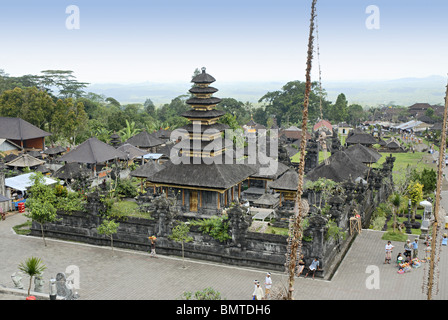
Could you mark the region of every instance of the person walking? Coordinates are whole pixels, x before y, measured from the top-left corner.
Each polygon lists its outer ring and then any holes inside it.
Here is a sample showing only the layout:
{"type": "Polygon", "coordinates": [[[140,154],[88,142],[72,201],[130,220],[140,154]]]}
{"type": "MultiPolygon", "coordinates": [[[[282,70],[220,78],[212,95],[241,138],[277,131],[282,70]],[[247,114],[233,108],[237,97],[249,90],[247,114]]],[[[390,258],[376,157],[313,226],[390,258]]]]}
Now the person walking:
{"type": "Polygon", "coordinates": [[[252,295],[253,296],[253,300],[262,300],[264,299],[264,295],[262,287],[261,288],[260,284],[258,280],[255,285],[255,289],[252,295]]]}
{"type": "Polygon", "coordinates": [[[156,239],[153,235],[152,237],[149,237],[149,238],[151,242],[151,250],[150,257],[152,257],[157,258],[156,251],[156,239]]]}
{"type": "Polygon", "coordinates": [[[310,265],[308,273],[305,275],[305,279],[307,277],[310,272],[314,273],[313,274],[313,281],[314,279],[314,278],[316,270],[320,270],[318,258],[316,257],[312,262],[310,265]]]}
{"type": "Polygon", "coordinates": [[[392,253],[392,251],[394,247],[391,243],[391,241],[388,241],[385,247],[385,260],[384,264],[390,264],[391,257],[392,253]]]}
{"type": "Polygon", "coordinates": [[[411,246],[412,248],[412,257],[413,259],[418,258],[418,239],[416,238],[412,244],[411,246]]]}
{"type": "Polygon", "coordinates": [[[265,279],[265,297],[267,298],[269,296],[272,284],[272,282],[271,273],[268,272],[265,279]]]}

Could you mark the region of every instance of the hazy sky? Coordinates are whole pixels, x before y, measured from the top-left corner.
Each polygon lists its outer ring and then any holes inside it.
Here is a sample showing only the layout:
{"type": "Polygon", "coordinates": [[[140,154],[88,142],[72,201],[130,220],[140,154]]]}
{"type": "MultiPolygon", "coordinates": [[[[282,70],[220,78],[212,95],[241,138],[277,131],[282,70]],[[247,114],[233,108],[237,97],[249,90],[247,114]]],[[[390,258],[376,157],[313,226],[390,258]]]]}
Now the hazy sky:
{"type": "MultiPolygon", "coordinates": [[[[37,74],[46,69],[74,70],[77,80],[92,83],[116,82],[114,83],[189,81],[195,68],[207,67],[207,71],[220,81],[277,81],[304,80],[311,0],[144,0],[140,1],[30,0],[0,1],[0,27],[2,31],[0,46],[0,68],[11,75],[37,74]],[[65,23],[73,17],[65,11],[69,5],[76,5],[79,10],[79,29],[68,29],[65,23]]],[[[317,12],[322,80],[370,80],[437,75],[447,76],[448,71],[448,18],[448,0],[318,0],[317,12]],[[368,5],[375,5],[379,10],[379,29],[368,29],[365,24],[373,12],[365,13],[368,5]]],[[[317,80],[318,63],[315,55],[313,67],[313,80],[317,80]]]]}

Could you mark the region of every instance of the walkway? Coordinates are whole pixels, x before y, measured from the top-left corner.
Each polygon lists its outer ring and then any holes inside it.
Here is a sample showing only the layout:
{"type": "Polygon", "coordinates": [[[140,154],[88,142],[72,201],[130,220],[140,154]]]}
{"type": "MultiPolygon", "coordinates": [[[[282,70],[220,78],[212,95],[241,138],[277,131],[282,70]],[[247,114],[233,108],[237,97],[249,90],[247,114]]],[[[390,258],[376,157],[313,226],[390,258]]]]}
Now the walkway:
{"type": "MultiPolygon", "coordinates": [[[[263,281],[265,274],[263,270],[254,270],[186,259],[186,269],[182,268],[182,260],[177,257],[161,256],[157,259],[151,258],[147,253],[115,249],[114,255],[109,247],[100,247],[70,242],[48,239],[46,248],[41,238],[16,235],[10,228],[25,221],[23,215],[17,214],[0,223],[0,235],[2,242],[0,249],[0,285],[12,288],[13,284],[10,277],[16,271],[19,263],[32,256],[40,257],[48,268],[43,275],[46,280],[60,272],[64,272],[68,266],[74,265],[78,267],[80,272],[80,285],[79,294],[83,300],[126,300],[153,299],[176,300],[186,291],[195,291],[210,287],[218,291],[228,300],[248,300],[252,292],[254,278],[263,281]]],[[[331,281],[307,278],[295,278],[295,298],[299,300],[304,299],[347,299],[351,300],[362,299],[425,299],[426,295],[422,293],[423,267],[404,274],[398,274],[395,266],[383,264],[385,241],[381,240],[382,232],[365,230],[357,237],[342,263],[331,281]],[[371,274],[368,268],[373,268],[379,276],[379,289],[369,289],[365,284],[371,274]]],[[[444,270],[440,275],[440,292],[434,299],[448,299],[448,273],[444,270]]],[[[286,285],[287,281],[286,275],[274,272],[272,276],[275,285],[286,285]]],[[[440,266],[446,266],[448,262],[448,248],[442,248],[440,266]]],[[[397,249],[395,255],[404,243],[395,243],[397,249]]],[[[27,286],[27,279],[22,282],[27,286]]]]}

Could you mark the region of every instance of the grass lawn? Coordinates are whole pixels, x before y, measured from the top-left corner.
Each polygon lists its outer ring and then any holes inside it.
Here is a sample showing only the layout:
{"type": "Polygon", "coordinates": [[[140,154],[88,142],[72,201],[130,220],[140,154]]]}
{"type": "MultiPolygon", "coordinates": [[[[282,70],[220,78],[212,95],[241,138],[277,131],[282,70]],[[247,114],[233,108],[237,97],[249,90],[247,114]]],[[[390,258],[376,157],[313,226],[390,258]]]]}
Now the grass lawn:
{"type": "MultiPolygon", "coordinates": [[[[394,182],[398,182],[405,177],[406,170],[409,166],[410,169],[415,168],[419,171],[422,171],[424,168],[437,170],[436,164],[432,162],[432,155],[424,152],[417,152],[413,153],[392,153],[392,156],[396,158],[393,170],[394,182]]],[[[381,167],[390,153],[381,153],[382,157],[371,167],[377,168],[381,167]]]]}
{"type": "MultiPolygon", "coordinates": [[[[300,152],[299,152],[294,155],[295,156],[290,157],[291,161],[291,162],[295,163],[299,163],[300,156],[300,152]]],[[[319,163],[321,163],[324,159],[324,153],[323,151],[319,151],[319,163]]],[[[327,155],[328,158],[331,154],[328,150],[327,155]]]]}
{"type": "Polygon", "coordinates": [[[111,211],[110,213],[112,217],[125,217],[129,216],[134,217],[150,219],[150,214],[145,212],[142,212],[138,211],[139,207],[137,203],[132,201],[116,201],[112,206],[111,211]]]}

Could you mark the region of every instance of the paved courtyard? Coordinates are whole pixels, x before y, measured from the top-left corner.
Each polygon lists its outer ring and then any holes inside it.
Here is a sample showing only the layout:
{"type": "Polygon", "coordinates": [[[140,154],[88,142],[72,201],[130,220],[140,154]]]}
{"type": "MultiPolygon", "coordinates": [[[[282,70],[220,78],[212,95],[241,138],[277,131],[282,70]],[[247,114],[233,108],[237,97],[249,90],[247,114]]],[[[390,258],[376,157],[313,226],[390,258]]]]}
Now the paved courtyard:
{"type": "MultiPolygon", "coordinates": [[[[64,272],[69,265],[79,267],[80,283],[79,293],[82,300],[176,300],[186,291],[195,291],[210,287],[220,292],[226,300],[249,300],[252,293],[254,279],[263,280],[267,270],[260,270],[235,267],[186,259],[186,269],[182,268],[182,260],[178,257],[161,256],[157,259],[150,258],[148,253],[115,249],[114,255],[109,247],[100,247],[71,242],[48,239],[46,248],[41,238],[17,235],[11,230],[12,226],[20,224],[27,219],[20,214],[15,214],[0,222],[0,235],[1,239],[0,254],[0,286],[13,288],[11,276],[17,269],[19,263],[32,256],[40,257],[47,267],[44,276],[46,283],[44,290],[48,292],[48,280],[59,272],[64,272]]],[[[396,266],[383,264],[385,241],[381,240],[382,232],[366,230],[362,230],[355,240],[331,281],[307,278],[295,278],[295,299],[300,300],[317,299],[321,300],[338,299],[349,300],[364,299],[399,299],[426,299],[426,295],[421,291],[425,266],[405,274],[398,274],[396,266]],[[365,282],[374,275],[378,275],[379,289],[371,288],[365,282]]],[[[446,266],[448,262],[448,248],[443,246],[440,261],[439,293],[433,299],[448,299],[448,274],[446,266]]],[[[287,275],[273,271],[272,278],[275,286],[286,286],[287,275]]],[[[0,294],[0,299],[24,299],[21,297],[0,294]]],[[[395,243],[394,257],[402,249],[403,243],[395,243]]],[[[29,281],[24,278],[23,282],[26,289],[29,281]]]]}
{"type": "MultiPolygon", "coordinates": [[[[47,239],[47,247],[39,237],[21,236],[14,233],[12,227],[27,221],[23,215],[15,214],[0,222],[0,287],[13,288],[11,276],[17,270],[19,263],[32,256],[41,258],[47,267],[44,276],[46,283],[44,290],[48,293],[48,280],[60,272],[66,272],[67,267],[76,266],[79,271],[79,292],[81,300],[178,300],[184,292],[201,290],[210,287],[220,292],[223,298],[230,300],[250,300],[253,289],[253,280],[257,279],[263,282],[267,270],[250,269],[186,259],[186,268],[182,268],[182,259],[178,257],[161,256],[157,259],[149,258],[149,253],[117,249],[112,253],[110,247],[101,247],[72,242],[47,239]]],[[[362,230],[353,243],[331,281],[299,277],[295,281],[295,300],[302,300],[426,300],[426,294],[422,289],[427,264],[406,274],[397,274],[397,268],[392,264],[384,264],[384,247],[386,242],[381,239],[383,232],[367,230],[362,230]],[[376,286],[370,285],[374,276],[376,286]]],[[[438,293],[432,296],[434,300],[448,300],[448,247],[442,247],[439,264],[438,293]]],[[[272,272],[273,286],[287,287],[287,277],[284,273],[272,272]]],[[[442,191],[442,209],[448,212],[448,191],[442,191]]],[[[23,299],[23,297],[6,294],[0,291],[0,300],[23,299]]],[[[403,250],[404,243],[396,242],[393,257],[403,250]]],[[[29,281],[24,277],[23,282],[26,289],[29,281]]],[[[423,258],[423,253],[421,249],[418,257],[423,258]]],[[[423,243],[419,240],[419,248],[423,248],[423,243]]],[[[437,153],[432,158],[437,159],[437,153]]],[[[415,236],[410,236],[412,242],[415,236]]]]}

